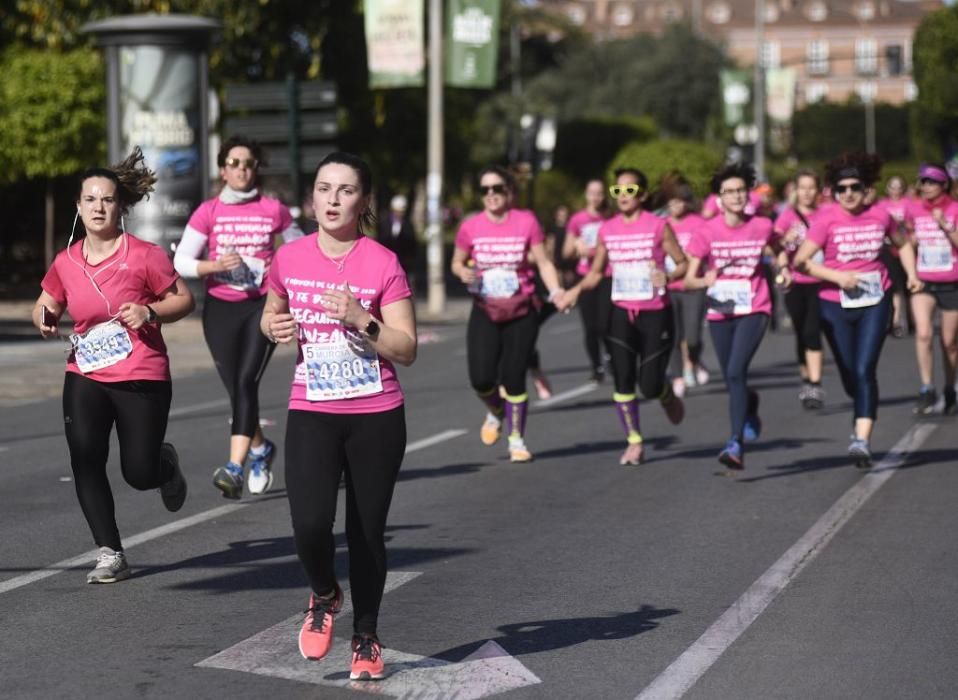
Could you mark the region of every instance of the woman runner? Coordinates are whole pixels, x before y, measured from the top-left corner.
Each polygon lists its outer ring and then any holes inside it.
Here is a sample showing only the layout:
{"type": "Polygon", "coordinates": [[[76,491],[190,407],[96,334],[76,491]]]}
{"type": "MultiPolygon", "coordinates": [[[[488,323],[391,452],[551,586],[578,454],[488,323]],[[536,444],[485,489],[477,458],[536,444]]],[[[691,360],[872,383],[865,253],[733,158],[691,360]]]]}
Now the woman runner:
{"type": "Polygon", "coordinates": [[[871,464],[870,439],[877,416],[878,395],[877,364],[886,334],[891,305],[888,273],[880,255],[888,235],[900,246],[900,258],[906,273],[909,290],[919,292],[921,284],[916,275],[914,249],[898,231],[898,225],[882,207],[865,205],[866,191],[878,179],[881,163],[878,156],[846,152],[826,165],[826,178],[839,205],[826,208],[814,221],[794,260],[795,269],[824,281],[819,292],[823,329],[836,361],[845,392],[854,402],[854,430],[848,452],[858,468],[868,468],[871,464]],[[815,255],[821,249],[825,255],[822,263],[816,262],[815,255]]]}
{"type": "Polygon", "coordinates": [[[508,438],[510,461],[527,462],[533,458],[524,440],[528,401],[526,389],[526,367],[535,345],[539,325],[531,256],[546,286],[550,302],[555,303],[563,296],[556,270],[543,247],[544,234],[532,212],[512,208],[515,184],[510,172],[498,166],[488,166],[479,173],[479,189],[483,202],[483,211],[466,219],[458,231],[451,266],[452,272],[467,285],[475,297],[467,328],[467,360],[471,385],[488,410],[479,436],[485,445],[497,443],[504,425],[508,438]],[[500,396],[499,381],[505,390],[505,397],[500,396]]]}
{"type": "MultiPolygon", "coordinates": [[[[906,299],[906,278],[899,256],[897,247],[888,240],[883,251],[883,260],[888,270],[892,286],[892,316],[890,330],[894,338],[903,338],[909,331],[909,311],[906,299]]],[[[908,196],[906,183],[902,177],[895,175],[888,179],[885,190],[886,196],[878,201],[878,205],[886,210],[895,222],[905,221],[906,209],[911,198],[908,196]]]]}
{"type": "Polygon", "coordinates": [[[613,399],[626,436],[627,446],[620,458],[620,465],[640,465],[644,458],[636,384],[647,399],[658,399],[672,424],[679,424],[684,416],[684,405],[674,394],[666,376],[674,343],[674,320],[669,304],[668,283],[684,276],[687,263],[683,252],[665,220],[641,208],[647,197],[648,178],[638,169],[627,167],[615,171],[616,183],[608,189],[615,200],[620,213],[600,226],[595,257],[590,271],[580,283],[566,292],[562,306],[574,305],[581,291],[596,288],[604,278],[607,265],[611,267],[611,299],[613,306],[608,334],[615,385],[613,399]],[[664,272],[666,256],[675,263],[672,274],[664,272]]]}
{"type": "Polygon", "coordinates": [[[923,285],[922,291],[911,296],[911,307],[915,325],[916,354],[921,385],[914,411],[922,415],[930,414],[936,407],[937,397],[933,380],[934,353],[933,346],[935,309],[940,309],[940,337],[944,375],[944,413],[948,415],[956,412],[956,365],[958,361],[958,230],[958,203],[949,196],[951,180],[945,168],[938,164],[923,164],[918,171],[919,199],[908,201],[905,215],[917,250],[917,274],[923,285]]]}
{"type": "Polygon", "coordinates": [[[342,607],[343,593],[336,579],[333,529],[340,479],[345,473],[346,529],[354,623],[350,677],[354,679],[381,679],[385,674],[377,626],[387,571],[384,535],[389,508],[406,445],[404,398],[392,363],[409,365],[416,359],[417,339],[412,293],[396,255],[363,233],[375,224],[370,208],[372,177],[368,164],[353,154],[334,152],[324,158],[315,172],[313,195],[319,232],[279,248],[269,272],[269,292],[261,323],[262,331],[272,342],[298,344],[298,355],[289,404],[286,439],[286,482],[297,551],[312,588],[298,644],[304,659],[323,659],[332,645],[333,617],[342,607]]]}
{"type": "Polygon", "coordinates": [[[164,440],[172,394],[168,355],[159,324],[173,322],[189,314],[194,307],[193,298],[162,249],[125,231],[123,216],[153,189],[156,177],[145,165],[138,147],[125,161],[111,168],[92,168],[82,173],[76,206],[86,236],[73,243],[76,218],[67,248],[57,256],[41,283],[43,289],[32,312],[33,322],[44,338],[58,336],[58,319],[67,310],[74,321],[73,349],[67,361],[63,393],[64,424],[78,500],[99,551],[95,568],[87,575],[87,583],[113,583],[131,576],[116,523],[113,496],[106,469],[111,432],[115,424],[124,481],[139,491],[159,488],[164,506],[173,513],[181,509],[188,491],[174,447],[164,440]]]}
{"type": "Polygon", "coordinates": [[[191,217],[176,251],[174,265],[183,278],[206,278],[207,295],[203,310],[203,334],[230,399],[232,415],[228,462],[214,471],[213,482],[226,498],[239,499],[243,493],[244,463],[250,459],[248,487],[251,494],[262,494],[268,491],[273,479],[271,464],[275,456],[275,445],[264,437],[259,420],[258,386],[275,346],[260,333],[259,324],[267,293],[267,276],[278,235],[287,243],[302,236],[287,207],[277,200],[261,195],[258,189],[258,168],[263,159],[260,145],[242,136],[231,136],[222,146],[217,157],[223,188],[218,196],[201,204],[191,217]]]}
{"type": "Polygon", "coordinates": [[[720,198],[722,213],[710,219],[688,245],[689,266],[685,278],[686,289],[707,289],[708,321],[712,339],[722,370],[729,396],[730,437],[717,459],[731,471],[744,469],[744,442],[757,439],[762,429],[758,413],[759,395],[748,387],[748,368],[768,326],[772,309],[769,287],[762,266],[763,251],[774,239],[771,220],[747,214],[748,195],[755,182],[755,171],[750,165],[736,163],[722,167],[712,178],[712,191],[720,198]],[[708,266],[703,277],[699,273],[708,266]]]}

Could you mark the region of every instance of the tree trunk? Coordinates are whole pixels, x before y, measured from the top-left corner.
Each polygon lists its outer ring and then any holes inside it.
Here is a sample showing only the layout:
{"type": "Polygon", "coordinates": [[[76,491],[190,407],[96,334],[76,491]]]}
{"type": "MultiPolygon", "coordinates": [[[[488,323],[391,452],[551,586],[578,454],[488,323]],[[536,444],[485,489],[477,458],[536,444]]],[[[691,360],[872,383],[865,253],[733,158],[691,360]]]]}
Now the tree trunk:
{"type": "Polygon", "coordinates": [[[55,210],[54,189],[54,182],[52,178],[48,178],[46,182],[45,203],[45,218],[44,249],[45,269],[49,269],[52,264],[54,257],[54,214],[55,210]]]}

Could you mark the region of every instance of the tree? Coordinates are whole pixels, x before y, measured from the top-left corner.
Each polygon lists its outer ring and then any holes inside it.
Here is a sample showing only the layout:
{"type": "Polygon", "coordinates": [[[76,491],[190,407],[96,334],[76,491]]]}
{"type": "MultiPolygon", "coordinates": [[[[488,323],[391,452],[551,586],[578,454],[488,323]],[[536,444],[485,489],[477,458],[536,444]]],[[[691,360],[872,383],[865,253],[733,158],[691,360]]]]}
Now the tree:
{"type": "Polygon", "coordinates": [[[620,150],[609,166],[608,180],[612,180],[612,172],[619,167],[634,167],[643,171],[648,177],[652,188],[666,174],[676,170],[680,171],[691,184],[700,197],[708,193],[710,180],[713,173],[723,162],[723,154],[716,149],[698,142],[674,139],[665,139],[652,141],[627,144],[620,150]]]}
{"type": "Polygon", "coordinates": [[[952,5],[927,14],[915,32],[913,50],[913,72],[918,91],[912,123],[912,136],[916,154],[922,157],[941,159],[942,150],[953,151],[958,147],[956,140],[958,132],[958,6],[952,5]]]}
{"type": "Polygon", "coordinates": [[[47,266],[53,260],[53,177],[73,174],[102,160],[105,152],[103,140],[105,125],[103,114],[105,86],[100,56],[89,48],[64,53],[41,51],[8,51],[0,62],[0,134],[0,160],[6,165],[0,173],[0,184],[24,178],[42,178],[46,179],[45,254],[47,266]]]}
{"type": "MultiPolygon", "coordinates": [[[[853,96],[845,103],[821,102],[809,105],[795,112],[792,124],[794,139],[793,150],[800,160],[818,159],[827,160],[846,150],[865,150],[865,107],[859,98],[853,96]]],[[[907,159],[911,153],[911,145],[908,138],[909,126],[909,107],[879,103],[875,105],[876,142],[879,154],[884,159],[907,159]]]]}

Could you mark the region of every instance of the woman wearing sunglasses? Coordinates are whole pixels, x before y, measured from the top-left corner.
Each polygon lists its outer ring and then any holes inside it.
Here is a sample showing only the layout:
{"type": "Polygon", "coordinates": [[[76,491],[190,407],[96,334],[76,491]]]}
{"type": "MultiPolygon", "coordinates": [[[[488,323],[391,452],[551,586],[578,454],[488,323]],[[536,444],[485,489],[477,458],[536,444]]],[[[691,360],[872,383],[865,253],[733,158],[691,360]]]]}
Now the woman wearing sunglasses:
{"type": "Polygon", "coordinates": [[[516,187],[512,174],[498,166],[488,166],[479,173],[479,191],[482,197],[483,211],[464,220],[457,234],[451,266],[452,272],[466,284],[475,297],[467,328],[467,360],[471,385],[488,410],[480,434],[482,443],[495,445],[504,429],[508,438],[510,461],[527,462],[533,458],[523,439],[529,402],[526,390],[526,370],[536,342],[539,324],[537,306],[541,303],[535,293],[533,264],[537,267],[552,303],[558,303],[563,295],[556,270],[544,248],[544,234],[532,211],[511,208],[516,187]],[[499,394],[500,381],[504,390],[504,398],[499,394]]]}
{"type": "Polygon", "coordinates": [[[173,445],[164,442],[172,393],[168,357],[160,326],[186,316],[194,307],[193,298],[184,281],[175,272],[167,254],[158,246],[142,241],[124,230],[123,215],[152,191],[156,175],[145,166],[139,147],[123,162],[110,168],[92,168],[82,173],[76,204],[84,235],[74,244],[72,229],[67,249],[58,255],[42,281],[42,290],[33,312],[33,321],[44,338],[58,336],[57,320],[67,310],[74,321],[73,347],[67,362],[63,393],[64,424],[77,497],[98,549],[97,563],[86,579],[91,584],[113,583],[131,576],[115,518],[113,495],[107,473],[111,431],[116,427],[123,479],[134,488],[143,491],[159,488],[164,505],[171,513],[180,510],[188,492],[173,445]]]}
{"type": "Polygon", "coordinates": [[[814,171],[804,169],[795,176],[795,199],[793,204],[785,208],[775,221],[774,230],[782,242],[783,248],[778,261],[779,267],[791,269],[790,283],[785,293],[785,306],[791,320],[796,342],[796,350],[802,384],[798,397],[805,410],[816,410],[823,407],[825,392],[821,385],[823,362],[821,327],[818,296],[820,285],[820,280],[793,269],[792,262],[818,212],[818,199],[820,191],[820,179],[814,171]]]}
{"type": "Polygon", "coordinates": [[[795,269],[822,280],[819,296],[823,329],[838,366],[844,390],[854,403],[854,432],[847,452],[858,468],[869,468],[871,463],[870,439],[877,416],[878,390],[876,373],[879,356],[886,335],[891,308],[889,273],[881,258],[887,235],[900,247],[900,257],[907,276],[907,286],[913,292],[920,291],[921,284],[916,275],[914,249],[900,233],[898,225],[882,207],[866,205],[867,191],[879,177],[881,162],[877,156],[858,153],[845,153],[826,165],[826,177],[838,206],[829,206],[814,221],[795,257],[795,269]],[[825,256],[822,262],[816,262],[816,254],[821,250],[825,256]]]}
{"type": "Polygon", "coordinates": [[[758,413],[759,395],[748,387],[748,369],[769,324],[772,308],[770,292],[762,264],[764,250],[770,245],[778,252],[771,221],[764,217],[747,214],[749,192],[755,182],[755,170],[747,164],[732,164],[722,168],[713,175],[710,187],[720,200],[722,213],[712,218],[688,244],[689,264],[684,283],[687,289],[707,289],[707,317],[713,344],[721,366],[729,397],[731,437],[717,459],[729,469],[738,471],[744,468],[744,442],[757,439],[762,429],[758,413]]]}
{"type": "MultiPolygon", "coordinates": [[[[588,181],[584,194],[586,206],[572,216],[569,222],[561,256],[568,260],[577,259],[576,272],[580,278],[588,274],[595,256],[600,225],[608,218],[605,184],[600,178],[588,181]]],[[[604,346],[606,353],[611,355],[606,337],[611,309],[611,272],[607,269],[603,278],[594,289],[583,291],[578,301],[584,333],[585,345],[591,368],[590,380],[600,384],[604,379],[605,370],[601,352],[604,346]]]]}
{"type": "Polygon", "coordinates": [[[644,458],[636,384],[646,399],[658,399],[672,424],[679,424],[685,415],[682,400],[675,396],[666,376],[674,343],[674,323],[667,286],[669,282],[682,278],[686,268],[686,258],[667,222],[642,208],[647,196],[648,178],[639,170],[627,167],[615,171],[616,182],[609,189],[620,213],[603,223],[599,230],[595,258],[587,276],[565,294],[564,306],[573,306],[583,291],[596,288],[605,277],[607,266],[611,269],[610,297],[613,305],[608,335],[615,386],[613,399],[626,436],[627,446],[620,458],[620,465],[640,465],[644,458]],[[671,273],[665,272],[667,256],[675,265],[671,273]]]}
{"type": "Polygon", "coordinates": [[[204,335],[218,372],[230,398],[232,417],[228,461],[214,471],[213,482],[226,498],[239,499],[243,490],[245,460],[250,459],[249,493],[262,494],[268,491],[272,482],[271,464],[275,455],[275,445],[264,437],[259,422],[258,385],[275,347],[259,332],[259,323],[267,293],[266,279],[279,235],[286,243],[302,236],[287,207],[277,200],[261,195],[258,189],[258,167],[262,160],[262,152],[257,142],[235,134],[225,141],[217,156],[223,187],[218,196],[201,204],[191,217],[176,250],[174,264],[184,278],[206,278],[207,294],[203,309],[204,335]]]}
{"type": "Polygon", "coordinates": [[[956,365],[958,361],[958,229],[958,203],[950,197],[951,179],[943,166],[936,164],[924,164],[919,168],[918,177],[919,199],[908,201],[905,217],[912,232],[912,239],[917,248],[917,274],[925,289],[911,297],[911,307],[915,325],[916,352],[921,384],[915,412],[919,414],[929,414],[934,410],[937,398],[933,381],[934,352],[933,347],[935,309],[940,309],[940,329],[944,374],[944,413],[949,414],[956,412],[956,365]]]}

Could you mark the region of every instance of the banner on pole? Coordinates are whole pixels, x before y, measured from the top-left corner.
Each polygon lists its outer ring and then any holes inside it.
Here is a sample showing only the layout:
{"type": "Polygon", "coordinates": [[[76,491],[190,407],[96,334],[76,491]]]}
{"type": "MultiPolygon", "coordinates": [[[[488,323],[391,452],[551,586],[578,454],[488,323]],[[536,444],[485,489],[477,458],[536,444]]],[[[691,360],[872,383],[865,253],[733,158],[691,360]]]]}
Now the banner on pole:
{"type": "Polygon", "coordinates": [[[448,0],[446,8],[446,82],[448,86],[485,89],[493,88],[496,82],[498,41],[500,14],[500,0],[448,0]]]}
{"type": "Polygon", "coordinates": [[[424,83],[424,40],[423,21],[424,17],[423,0],[364,0],[364,20],[370,88],[422,87],[424,83]]]}
{"type": "Polygon", "coordinates": [[[751,101],[752,85],[751,75],[748,71],[737,69],[723,69],[720,74],[724,108],[723,112],[726,125],[730,127],[734,127],[746,121],[746,110],[751,101]]]}

